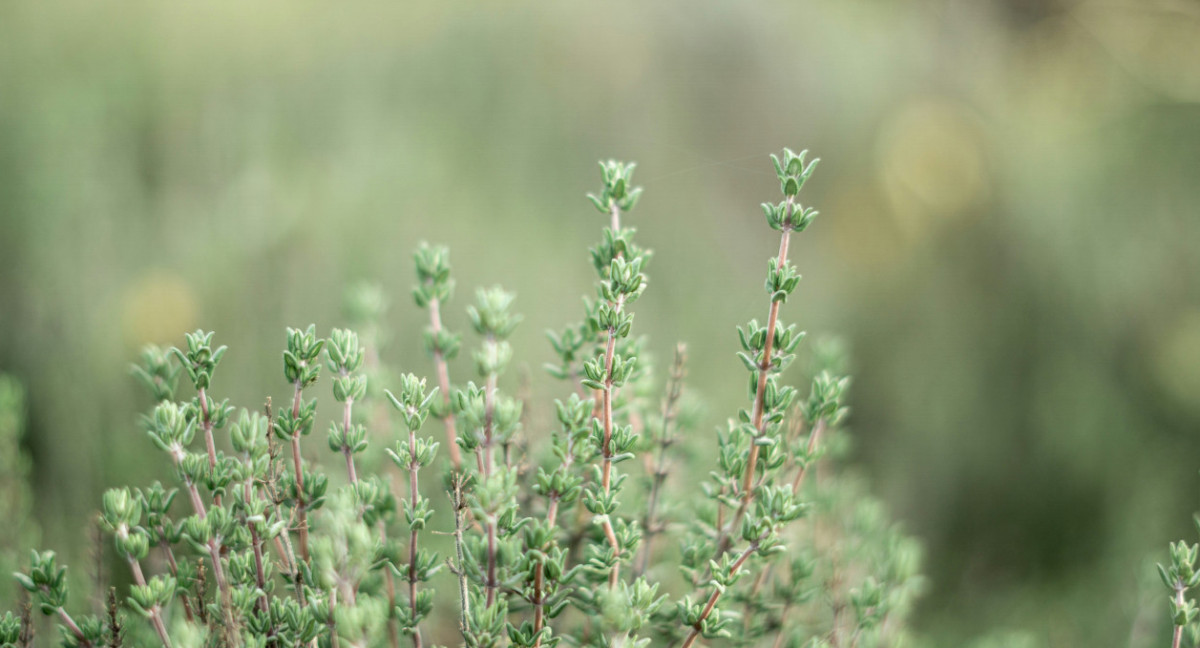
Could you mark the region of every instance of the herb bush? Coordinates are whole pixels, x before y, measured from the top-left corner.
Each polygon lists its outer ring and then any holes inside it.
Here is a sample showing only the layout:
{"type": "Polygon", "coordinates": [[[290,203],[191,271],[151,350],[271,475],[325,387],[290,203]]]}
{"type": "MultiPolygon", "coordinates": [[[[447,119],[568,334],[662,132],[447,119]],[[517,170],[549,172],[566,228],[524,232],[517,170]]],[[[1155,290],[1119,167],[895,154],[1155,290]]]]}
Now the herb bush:
{"type": "MultiPolygon", "coordinates": [[[[176,482],[111,489],[103,495],[99,522],[134,582],[126,593],[109,588],[104,606],[69,595],[66,577],[53,552],[33,552],[28,567],[14,575],[27,594],[23,609],[0,616],[0,644],[34,645],[35,611],[52,618],[65,646],[97,646],[504,646],[902,646],[912,643],[905,622],[922,585],[919,546],[895,527],[861,480],[837,467],[847,448],[844,362],[835,344],[816,345],[803,389],[784,379],[806,335],[780,316],[801,280],[788,250],[818,215],[798,198],[818,162],[787,150],[773,160],[783,199],[761,205],[768,225],[779,234],[779,251],[766,265],[766,320],[751,320],[737,331],[748,404],[715,433],[694,429],[699,398],[686,389],[687,348],[679,343],[659,382],[634,327],[634,305],[646,289],[650,257],[626,222],[643,189],[632,184],[634,164],[602,162],[603,189],[587,197],[608,223],[589,257],[598,277],[593,297],[586,299],[582,322],[548,334],[555,359],[546,369],[562,382],[561,393],[539,399],[511,385],[512,350],[506,339],[521,322],[513,294],[498,287],[480,289],[466,312],[473,336],[466,340],[442,320],[455,288],[447,249],[422,244],[416,253],[415,303],[430,316],[423,342],[432,360],[424,376],[392,373],[382,362],[384,294],[368,287],[352,291],[347,315],[351,326],[320,338],[314,326],[287,330],[282,367],[292,398],[240,408],[217,398],[213,383],[226,350],[210,331],[187,334],[183,348],[147,348],[133,371],[154,400],[143,421],[146,434],[173,469],[176,482]],[[545,431],[527,423],[525,410],[552,402],[557,426],[545,431]],[[469,347],[476,375],[452,377],[447,362],[469,347]],[[316,389],[331,389],[340,410],[317,413],[316,389]],[[703,475],[688,471],[700,456],[715,454],[715,465],[703,475]],[[307,440],[318,426],[327,426],[325,449],[307,440]]],[[[24,520],[29,512],[22,459],[13,449],[19,429],[19,389],[0,381],[0,411],[4,500],[16,506],[7,519],[24,520]]]]}

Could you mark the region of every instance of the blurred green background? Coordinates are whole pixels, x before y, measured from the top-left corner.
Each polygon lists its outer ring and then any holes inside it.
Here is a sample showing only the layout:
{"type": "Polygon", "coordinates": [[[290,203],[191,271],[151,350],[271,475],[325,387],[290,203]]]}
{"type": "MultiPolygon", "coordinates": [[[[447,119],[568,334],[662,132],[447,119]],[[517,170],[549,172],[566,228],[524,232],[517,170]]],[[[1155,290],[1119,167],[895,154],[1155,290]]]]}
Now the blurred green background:
{"type": "Polygon", "coordinates": [[[1167,607],[1147,560],[1162,559],[1168,539],[1194,538],[1190,513],[1200,505],[1200,7],[1188,0],[722,2],[659,3],[331,4],[303,3],[3,3],[0,7],[0,370],[18,376],[30,393],[28,436],[44,546],[86,557],[88,523],[104,486],[161,479],[168,472],[135,423],[145,401],[126,372],[142,343],[182,344],[182,332],[203,326],[232,348],[218,374],[217,393],[249,407],[289,392],[278,365],[285,325],[340,325],[343,287],[362,278],[381,282],[392,299],[390,360],[406,371],[430,372],[416,335],[424,323],[409,298],[412,248],[422,239],[450,244],[460,289],[446,319],[462,329],[462,306],[476,286],[500,282],[514,291],[527,318],[513,344],[534,375],[551,354],[541,331],[577,320],[592,276],[586,252],[605,222],[582,197],[599,184],[597,158],[637,159],[645,196],[632,220],[656,255],[636,322],[664,358],[677,338],[691,343],[692,386],[708,398],[706,432],[744,404],[734,325],[765,314],[761,275],[775,244],[757,205],[778,195],[767,154],[785,146],[811,149],[824,160],[805,194],[823,215],[792,249],[806,280],[785,313],[811,332],[843,334],[855,354],[855,458],[908,529],[927,543],[930,584],[917,625],[938,646],[958,646],[991,629],[1025,630],[1046,645],[1137,646],[1161,644],[1167,607]]]}

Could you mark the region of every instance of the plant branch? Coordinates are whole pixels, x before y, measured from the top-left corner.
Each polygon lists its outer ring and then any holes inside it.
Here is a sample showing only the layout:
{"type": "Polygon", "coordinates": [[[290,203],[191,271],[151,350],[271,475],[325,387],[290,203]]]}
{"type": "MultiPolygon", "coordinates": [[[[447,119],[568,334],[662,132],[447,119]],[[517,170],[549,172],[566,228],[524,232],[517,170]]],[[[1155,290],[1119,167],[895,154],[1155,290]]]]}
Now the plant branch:
{"type": "MultiPolygon", "coordinates": [[[[703,623],[713,611],[724,589],[715,585],[697,622],[692,625],[692,629],[682,644],[682,648],[690,648],[702,631],[703,623]]],[[[755,551],[759,548],[759,544],[768,534],[763,534],[746,548],[733,563],[731,567],[730,575],[735,574],[755,551]]]]}
{"type": "MultiPolygon", "coordinates": [[[[293,431],[291,439],[291,450],[296,483],[296,509],[298,517],[299,547],[300,559],[306,562],[309,560],[307,507],[304,491],[304,479],[300,443],[301,430],[298,428],[293,431]]],[[[294,384],[294,392],[291,412],[293,419],[299,418],[302,399],[303,383],[298,379],[294,384]]]]}
{"type": "Polygon", "coordinates": [[[678,343],[675,350],[671,373],[668,382],[666,394],[663,400],[661,416],[661,430],[657,445],[657,453],[651,471],[651,485],[646,512],[643,517],[644,541],[641,554],[633,572],[635,578],[643,574],[647,569],[651,559],[653,540],[661,531],[661,524],[657,519],[657,510],[662,488],[668,474],[667,469],[666,454],[668,449],[674,442],[670,429],[678,415],[678,402],[682,394],[683,382],[686,374],[687,349],[685,344],[678,343]]]}
{"type": "Polygon", "coordinates": [[[443,329],[440,313],[440,299],[434,298],[429,301],[430,322],[434,340],[433,357],[439,385],[445,410],[443,421],[451,460],[454,470],[461,469],[462,460],[461,453],[457,443],[456,418],[451,407],[451,390],[448,366],[444,351],[435,342],[443,329]]]}

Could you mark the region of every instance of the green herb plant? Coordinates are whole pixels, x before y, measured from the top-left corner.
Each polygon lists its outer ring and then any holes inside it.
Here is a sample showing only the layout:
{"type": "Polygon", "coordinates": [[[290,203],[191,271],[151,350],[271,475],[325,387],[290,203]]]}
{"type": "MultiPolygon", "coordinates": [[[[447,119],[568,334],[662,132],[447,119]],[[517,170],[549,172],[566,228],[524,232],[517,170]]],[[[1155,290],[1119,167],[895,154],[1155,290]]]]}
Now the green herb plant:
{"type": "MultiPolygon", "coordinates": [[[[804,350],[805,333],[786,320],[801,278],[789,255],[818,215],[799,198],[818,161],[788,150],[772,157],[782,196],[761,206],[768,226],[778,235],[778,252],[766,264],[764,320],[753,319],[736,330],[747,403],[713,434],[700,430],[704,401],[686,387],[688,348],[678,343],[660,383],[634,311],[650,286],[651,255],[629,224],[643,190],[633,183],[635,164],[601,162],[601,189],[587,196],[606,223],[589,259],[596,278],[579,322],[548,334],[553,357],[545,368],[562,386],[548,431],[524,414],[548,403],[513,388],[511,335],[522,322],[515,295],[498,286],[477,289],[464,321],[474,335],[465,340],[443,321],[456,288],[446,248],[422,244],[417,250],[414,302],[429,314],[424,338],[391,340],[425,347],[432,364],[416,372],[394,373],[383,361],[387,299],[379,288],[356,286],[347,301],[349,326],[320,336],[315,326],[286,329],[281,368],[291,398],[239,408],[218,397],[224,348],[211,331],[188,333],[179,349],[148,348],[133,371],[153,401],[142,423],[173,484],[111,488],[101,499],[100,523],[133,584],[106,614],[84,614],[68,595],[68,578],[53,552],[35,552],[17,580],[37,610],[56,618],[64,646],[356,647],[450,645],[478,648],[760,646],[863,647],[910,645],[906,619],[921,588],[919,547],[889,521],[860,478],[840,468],[849,446],[844,355],[833,346],[804,350]],[[679,476],[712,448],[716,460],[697,489],[679,476]],[[318,412],[317,389],[332,390],[333,411],[318,412]],[[319,420],[328,425],[324,449],[308,439],[319,420]],[[803,354],[806,380],[787,373],[803,354]],[[451,366],[464,349],[473,370],[451,366]],[[445,439],[434,442],[429,427],[440,427],[445,439]]],[[[1197,611],[1184,595],[1197,584],[1196,547],[1178,546],[1163,577],[1175,591],[1177,623],[1192,623],[1197,611]]],[[[31,641],[29,615],[0,616],[0,645],[25,646],[31,641]]],[[[0,442],[12,445],[14,424],[4,415],[13,391],[0,382],[0,442]]],[[[22,514],[28,494],[2,483],[3,504],[22,514]]]]}

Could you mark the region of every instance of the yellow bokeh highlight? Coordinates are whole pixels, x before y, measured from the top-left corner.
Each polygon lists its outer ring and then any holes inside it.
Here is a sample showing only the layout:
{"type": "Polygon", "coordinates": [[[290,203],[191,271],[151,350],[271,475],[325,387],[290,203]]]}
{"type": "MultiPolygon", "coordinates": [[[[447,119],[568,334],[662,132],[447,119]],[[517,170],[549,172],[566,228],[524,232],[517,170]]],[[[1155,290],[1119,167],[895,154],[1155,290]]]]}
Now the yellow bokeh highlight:
{"type": "Polygon", "coordinates": [[[184,332],[192,330],[196,326],[198,306],[196,296],[190,285],[182,278],[168,271],[152,270],[142,276],[125,289],[122,302],[122,330],[125,341],[133,347],[151,343],[164,344],[177,340],[184,332]]]}
{"type": "Polygon", "coordinates": [[[879,170],[884,191],[901,225],[912,234],[918,234],[942,221],[962,216],[984,200],[989,190],[982,137],[975,119],[963,106],[943,99],[921,98],[902,108],[883,130],[879,146],[879,170]]]}
{"type": "Polygon", "coordinates": [[[1152,355],[1153,373],[1163,389],[1174,399],[1193,411],[1200,412],[1200,310],[1192,310],[1177,318],[1170,324],[1162,335],[1157,336],[1157,343],[1152,355]]]}

